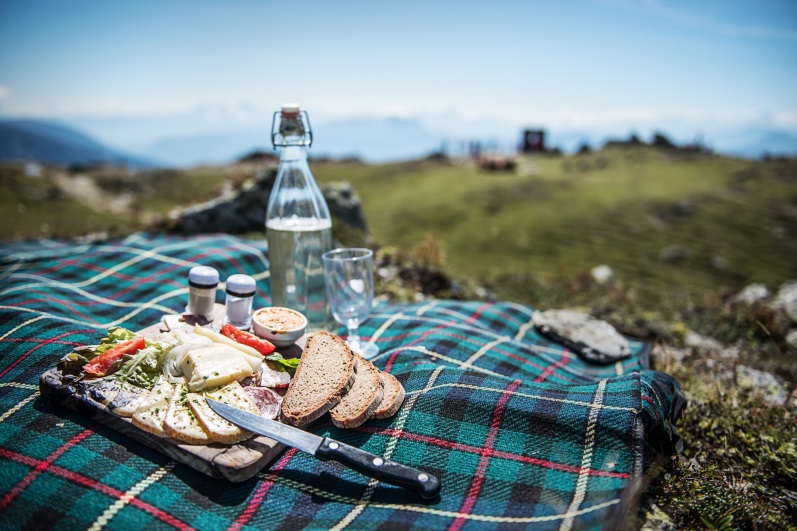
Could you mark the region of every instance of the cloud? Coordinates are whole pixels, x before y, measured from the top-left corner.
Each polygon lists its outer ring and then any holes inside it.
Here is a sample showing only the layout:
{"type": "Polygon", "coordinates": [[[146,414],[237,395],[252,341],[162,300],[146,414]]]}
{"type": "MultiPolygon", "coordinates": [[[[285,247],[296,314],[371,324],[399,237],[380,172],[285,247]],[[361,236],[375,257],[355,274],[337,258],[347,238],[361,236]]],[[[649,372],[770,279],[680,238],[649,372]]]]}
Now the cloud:
{"type": "Polygon", "coordinates": [[[8,98],[8,96],[10,93],[8,86],[1,84],[0,85],[0,101],[1,101],[8,98]]]}

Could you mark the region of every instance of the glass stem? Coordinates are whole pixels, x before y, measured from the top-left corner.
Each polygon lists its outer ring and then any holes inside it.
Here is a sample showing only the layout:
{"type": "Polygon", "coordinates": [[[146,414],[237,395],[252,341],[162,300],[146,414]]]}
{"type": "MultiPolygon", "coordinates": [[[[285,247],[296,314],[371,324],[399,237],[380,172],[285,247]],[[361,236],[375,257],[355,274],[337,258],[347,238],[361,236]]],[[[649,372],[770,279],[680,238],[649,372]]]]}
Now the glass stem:
{"type": "Polygon", "coordinates": [[[357,320],[351,320],[347,322],[348,333],[347,342],[353,350],[359,350],[360,344],[360,337],[358,333],[359,323],[357,320]]]}

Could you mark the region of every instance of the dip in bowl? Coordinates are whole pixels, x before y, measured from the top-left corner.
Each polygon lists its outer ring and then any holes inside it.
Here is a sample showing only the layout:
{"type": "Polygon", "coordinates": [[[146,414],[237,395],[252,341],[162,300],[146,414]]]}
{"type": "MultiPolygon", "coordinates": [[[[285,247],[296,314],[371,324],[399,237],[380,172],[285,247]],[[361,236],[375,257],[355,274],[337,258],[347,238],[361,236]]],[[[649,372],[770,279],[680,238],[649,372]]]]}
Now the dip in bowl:
{"type": "Polygon", "coordinates": [[[258,336],[269,341],[278,347],[286,347],[291,345],[304,335],[307,325],[307,318],[299,312],[285,307],[267,307],[256,310],[253,314],[253,329],[258,336]]]}

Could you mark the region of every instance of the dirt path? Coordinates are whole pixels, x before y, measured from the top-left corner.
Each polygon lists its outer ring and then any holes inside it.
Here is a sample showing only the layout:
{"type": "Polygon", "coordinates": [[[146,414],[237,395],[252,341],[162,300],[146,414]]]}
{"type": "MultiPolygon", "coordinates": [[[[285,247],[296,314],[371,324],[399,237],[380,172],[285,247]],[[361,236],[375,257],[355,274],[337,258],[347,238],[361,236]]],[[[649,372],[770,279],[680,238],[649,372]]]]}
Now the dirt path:
{"type": "Polygon", "coordinates": [[[54,175],[54,182],[65,194],[95,211],[100,212],[109,212],[119,214],[129,212],[132,201],[132,195],[127,193],[119,194],[110,194],[101,189],[92,178],[86,175],[69,175],[58,173],[54,175]]]}

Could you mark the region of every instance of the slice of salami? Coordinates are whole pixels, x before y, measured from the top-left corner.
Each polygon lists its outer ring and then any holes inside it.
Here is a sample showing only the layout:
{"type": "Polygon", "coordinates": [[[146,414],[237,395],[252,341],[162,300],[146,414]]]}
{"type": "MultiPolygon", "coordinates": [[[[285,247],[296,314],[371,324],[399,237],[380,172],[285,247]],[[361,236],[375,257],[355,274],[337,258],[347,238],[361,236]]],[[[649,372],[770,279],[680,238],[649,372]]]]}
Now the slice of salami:
{"type": "Polygon", "coordinates": [[[290,382],[290,376],[285,370],[275,370],[272,366],[272,362],[267,361],[262,364],[256,380],[259,386],[279,389],[283,389],[287,388],[290,382]]]}
{"type": "Polygon", "coordinates": [[[258,406],[261,415],[270,419],[275,419],[279,415],[282,399],[282,397],[272,390],[268,388],[264,387],[249,386],[244,388],[245,390],[258,406]]]}

